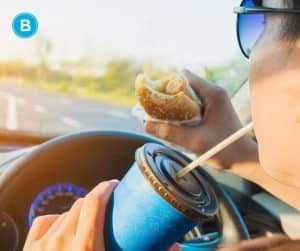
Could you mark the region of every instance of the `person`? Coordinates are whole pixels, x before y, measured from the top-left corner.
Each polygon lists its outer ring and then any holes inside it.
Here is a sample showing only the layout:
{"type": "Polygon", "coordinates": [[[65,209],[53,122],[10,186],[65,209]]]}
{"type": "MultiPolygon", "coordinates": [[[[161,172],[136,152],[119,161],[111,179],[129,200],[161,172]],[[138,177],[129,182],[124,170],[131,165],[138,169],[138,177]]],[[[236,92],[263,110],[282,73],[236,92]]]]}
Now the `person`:
{"type": "MultiPolygon", "coordinates": [[[[241,48],[246,56],[250,56],[250,67],[249,78],[251,93],[252,115],[257,143],[249,136],[244,137],[212,158],[209,163],[216,167],[228,170],[261,186],[280,199],[294,207],[300,209],[300,65],[300,0],[244,0],[239,10],[238,29],[239,39],[241,48]]],[[[103,227],[105,208],[111,193],[118,181],[109,181],[100,184],[86,197],[77,201],[69,211],[61,215],[44,216],[36,219],[27,238],[24,251],[46,251],[50,250],[63,251],[69,250],[82,251],[104,251],[103,227]]],[[[201,100],[204,107],[202,123],[197,127],[189,128],[148,121],[145,125],[145,131],[155,136],[182,146],[199,155],[200,155],[237,130],[242,126],[225,91],[186,70],[184,73],[201,100]]],[[[300,240],[292,240],[282,234],[242,242],[235,247],[224,247],[221,251],[243,251],[262,250],[267,251],[300,250],[300,240]]],[[[180,250],[180,246],[176,245],[171,250],[180,250]]]]}

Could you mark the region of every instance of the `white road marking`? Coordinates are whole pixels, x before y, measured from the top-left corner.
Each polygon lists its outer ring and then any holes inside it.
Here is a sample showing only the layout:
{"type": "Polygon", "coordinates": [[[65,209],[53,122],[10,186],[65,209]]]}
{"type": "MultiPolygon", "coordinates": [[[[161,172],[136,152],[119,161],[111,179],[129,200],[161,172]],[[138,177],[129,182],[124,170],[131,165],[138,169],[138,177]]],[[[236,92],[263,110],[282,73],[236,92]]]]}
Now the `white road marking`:
{"type": "Polygon", "coordinates": [[[33,108],[35,112],[41,113],[45,113],[46,111],[46,110],[43,106],[39,105],[34,105],[34,108],[33,108]]]}
{"type": "Polygon", "coordinates": [[[7,129],[14,130],[18,129],[17,128],[17,104],[16,97],[12,95],[8,95],[8,104],[7,115],[7,119],[6,123],[7,129]]]}
{"type": "Polygon", "coordinates": [[[105,110],[104,112],[114,117],[125,119],[131,118],[130,117],[127,113],[115,110],[109,109],[110,110],[105,110]]]}
{"type": "Polygon", "coordinates": [[[80,122],[69,117],[63,117],[62,120],[63,123],[69,126],[77,128],[83,127],[82,126],[80,122]]]}
{"type": "Polygon", "coordinates": [[[5,92],[0,92],[0,95],[6,98],[8,103],[7,104],[6,124],[6,128],[10,130],[16,130],[17,128],[17,103],[16,96],[10,94],[5,92]]]}

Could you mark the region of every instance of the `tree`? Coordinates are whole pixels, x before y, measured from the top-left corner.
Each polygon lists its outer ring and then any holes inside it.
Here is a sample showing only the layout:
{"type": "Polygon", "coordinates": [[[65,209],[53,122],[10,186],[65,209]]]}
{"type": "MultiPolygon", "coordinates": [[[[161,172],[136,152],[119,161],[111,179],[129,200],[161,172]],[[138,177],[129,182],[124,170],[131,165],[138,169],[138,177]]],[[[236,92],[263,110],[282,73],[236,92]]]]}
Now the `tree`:
{"type": "Polygon", "coordinates": [[[53,45],[50,39],[45,35],[43,34],[39,34],[36,39],[35,50],[35,54],[37,58],[38,62],[41,67],[48,68],[49,66],[49,57],[53,47],[53,45]]]}

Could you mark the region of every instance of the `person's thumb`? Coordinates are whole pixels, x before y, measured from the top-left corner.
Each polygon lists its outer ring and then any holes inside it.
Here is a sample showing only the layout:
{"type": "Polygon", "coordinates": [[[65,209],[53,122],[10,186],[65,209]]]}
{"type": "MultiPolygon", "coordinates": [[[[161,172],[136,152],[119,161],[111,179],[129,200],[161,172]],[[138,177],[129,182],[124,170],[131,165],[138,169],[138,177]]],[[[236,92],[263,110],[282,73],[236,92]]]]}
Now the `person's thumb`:
{"type": "Polygon", "coordinates": [[[180,245],[177,243],[175,244],[169,249],[166,251],[181,251],[180,245]]]}

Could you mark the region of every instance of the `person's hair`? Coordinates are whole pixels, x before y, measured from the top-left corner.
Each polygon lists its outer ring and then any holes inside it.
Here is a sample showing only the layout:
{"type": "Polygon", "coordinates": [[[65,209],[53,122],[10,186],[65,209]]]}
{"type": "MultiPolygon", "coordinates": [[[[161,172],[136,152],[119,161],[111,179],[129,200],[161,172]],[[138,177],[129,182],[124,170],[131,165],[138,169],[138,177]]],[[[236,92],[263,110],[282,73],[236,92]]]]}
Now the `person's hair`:
{"type": "MultiPolygon", "coordinates": [[[[283,32],[283,37],[289,40],[294,41],[300,38],[300,14],[287,14],[284,20],[282,34],[283,32]]],[[[286,6],[290,8],[299,9],[300,11],[300,1],[298,0],[282,0],[285,1],[286,6]]]]}
{"type": "MultiPolygon", "coordinates": [[[[300,37],[300,14],[285,14],[285,16],[283,20],[283,25],[281,30],[281,34],[283,39],[286,39],[292,42],[298,40],[300,37]]],[[[282,0],[282,6],[284,6],[288,8],[300,9],[300,0],[282,0]]],[[[263,0],[253,0],[257,6],[262,6],[263,4],[263,0]]]]}

